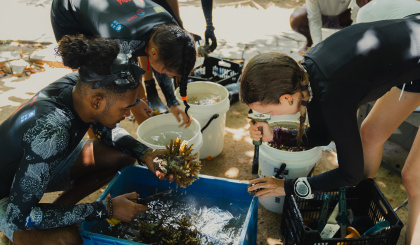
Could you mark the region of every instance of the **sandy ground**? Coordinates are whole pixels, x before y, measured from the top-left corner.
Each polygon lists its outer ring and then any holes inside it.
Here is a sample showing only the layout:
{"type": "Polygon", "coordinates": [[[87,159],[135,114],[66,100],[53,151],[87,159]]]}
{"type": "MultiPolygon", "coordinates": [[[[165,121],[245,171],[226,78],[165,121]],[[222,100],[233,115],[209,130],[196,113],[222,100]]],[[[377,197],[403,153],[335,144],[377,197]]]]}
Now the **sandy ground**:
{"type": "MultiPolygon", "coordinates": [[[[277,51],[289,54],[296,59],[301,59],[297,54],[298,47],[303,43],[303,37],[291,31],[287,24],[288,18],[294,7],[299,6],[302,1],[285,0],[271,1],[257,1],[215,0],[215,7],[213,13],[216,32],[219,42],[219,46],[213,56],[228,58],[242,58],[247,61],[257,53],[269,51],[277,51]],[[232,13],[240,13],[236,18],[232,13]]],[[[239,102],[231,106],[226,115],[226,123],[224,131],[224,146],[222,154],[210,160],[203,160],[202,174],[241,180],[249,180],[257,177],[251,174],[251,170],[254,148],[248,134],[247,107],[239,102]]],[[[44,72],[18,78],[10,75],[0,79],[0,124],[22,103],[28,100],[37,91],[56,79],[70,72],[70,69],[46,67],[44,72]]],[[[50,30],[43,32],[17,31],[25,25],[19,22],[15,24],[15,33],[11,36],[0,36],[0,40],[21,40],[17,42],[1,42],[0,51],[21,50],[27,56],[35,50],[44,49],[53,49],[55,45],[50,30]],[[22,40],[30,41],[23,44],[22,40]]],[[[258,239],[257,244],[282,244],[280,233],[280,223],[282,216],[266,210],[260,205],[258,212],[258,239]]],[[[393,208],[401,204],[406,199],[406,192],[399,177],[381,167],[375,181],[393,208]]],[[[194,33],[203,33],[204,22],[200,6],[197,0],[180,1],[181,13],[184,17],[184,25],[194,33]]],[[[315,168],[315,174],[337,167],[336,154],[334,150],[327,150],[322,152],[322,156],[315,168]]],[[[402,166],[406,152],[390,142],[386,146],[384,157],[397,162],[402,166]]],[[[20,4],[25,1],[27,8],[44,8],[44,13],[48,12],[50,0],[28,0],[16,2],[20,4]]],[[[125,120],[120,124],[136,138],[137,124],[131,121],[125,120]]],[[[91,202],[96,200],[106,186],[82,200],[82,202],[91,202]]],[[[42,202],[52,202],[61,192],[45,194],[42,202]]],[[[407,212],[404,208],[399,210],[397,214],[404,223],[407,219],[407,212]]],[[[404,244],[405,228],[403,228],[398,244],[404,244]]],[[[14,11],[8,11],[2,18],[9,16],[14,11]]],[[[40,27],[44,25],[45,19],[40,18],[40,27]]],[[[0,232],[4,245],[6,240],[0,232]]]]}

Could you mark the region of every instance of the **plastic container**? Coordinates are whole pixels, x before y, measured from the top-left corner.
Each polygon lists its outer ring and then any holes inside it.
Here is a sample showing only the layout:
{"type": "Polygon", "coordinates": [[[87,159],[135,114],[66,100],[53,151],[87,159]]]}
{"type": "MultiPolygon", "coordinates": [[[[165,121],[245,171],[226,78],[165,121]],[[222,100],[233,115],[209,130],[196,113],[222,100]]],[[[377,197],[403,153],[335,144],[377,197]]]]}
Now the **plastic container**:
{"type": "MultiPolygon", "coordinates": [[[[223,198],[228,202],[233,200],[242,202],[247,205],[248,209],[239,240],[238,245],[243,245],[247,244],[251,245],[256,244],[258,211],[258,198],[252,195],[247,192],[248,182],[203,175],[199,175],[199,178],[193,184],[182,190],[193,194],[204,195],[209,199],[219,198],[223,198]]],[[[115,176],[98,200],[104,200],[109,193],[113,197],[126,193],[134,191],[140,193],[147,193],[152,194],[170,188],[174,190],[176,186],[175,182],[171,183],[164,181],[159,181],[146,167],[135,165],[124,168],[120,173],[115,176]],[[153,193],[149,192],[156,191],[153,193]]],[[[134,244],[138,245],[139,243],[100,234],[91,231],[96,227],[103,225],[103,221],[83,222],[80,227],[80,232],[85,245],[107,245],[134,244]]]]}
{"type": "Polygon", "coordinates": [[[189,81],[209,81],[217,83],[223,86],[232,83],[238,82],[243,68],[244,60],[242,59],[233,60],[231,59],[218,58],[210,56],[204,59],[203,64],[193,69],[189,77],[189,81]]]}
{"type": "MultiPolygon", "coordinates": [[[[194,82],[187,85],[187,96],[190,98],[195,95],[209,94],[220,95],[220,102],[214,104],[204,105],[199,105],[191,104],[188,113],[198,121],[202,129],[203,139],[203,144],[200,150],[200,160],[210,156],[212,157],[216,157],[222,152],[224,143],[224,131],[226,119],[226,113],[230,107],[229,94],[226,88],[218,84],[210,82],[194,82]]],[[[176,97],[182,108],[185,108],[179,92],[179,88],[177,88],[175,92],[176,97]]]]}
{"type": "MultiPolygon", "coordinates": [[[[277,149],[270,146],[265,142],[259,147],[259,168],[258,173],[259,177],[275,176],[283,164],[287,164],[280,176],[285,179],[304,177],[308,176],[311,172],[314,166],[319,160],[322,154],[322,147],[316,147],[308,150],[291,152],[277,149]]],[[[260,203],[263,207],[272,212],[281,214],[283,212],[284,196],[272,197],[266,197],[260,200],[260,203]]],[[[278,125],[285,127],[298,128],[299,124],[292,121],[269,121],[270,127],[278,125]]]]}
{"type": "Polygon", "coordinates": [[[321,238],[319,234],[318,230],[312,228],[304,224],[303,220],[311,221],[314,225],[319,217],[323,194],[329,194],[331,197],[331,203],[328,214],[330,215],[338,201],[338,192],[314,192],[314,199],[304,199],[298,198],[292,195],[286,197],[284,210],[281,225],[281,231],[282,239],[284,244],[308,245],[317,244],[340,244],[340,242],[346,242],[341,244],[353,245],[360,244],[371,244],[392,245],[397,243],[403,224],[391,207],[375,183],[372,179],[365,179],[356,186],[348,188],[346,198],[347,204],[347,208],[352,210],[353,214],[353,221],[350,225],[355,228],[361,235],[379,221],[386,220],[390,223],[390,228],[382,231],[377,235],[370,237],[351,238],[347,239],[337,238],[321,238]]]}
{"type": "MultiPolygon", "coordinates": [[[[164,135],[175,140],[177,136],[182,135],[181,140],[188,140],[188,145],[194,144],[193,147],[193,154],[200,151],[203,144],[203,137],[201,132],[201,128],[199,123],[195,118],[188,128],[182,127],[178,127],[179,123],[176,119],[172,114],[163,114],[155,116],[149,118],[139,125],[137,129],[137,137],[139,141],[152,149],[165,149],[165,144],[160,144],[155,140],[152,139],[159,133],[166,132],[171,132],[170,134],[164,135]]],[[[170,139],[166,139],[165,142],[170,143],[170,139]]]]}

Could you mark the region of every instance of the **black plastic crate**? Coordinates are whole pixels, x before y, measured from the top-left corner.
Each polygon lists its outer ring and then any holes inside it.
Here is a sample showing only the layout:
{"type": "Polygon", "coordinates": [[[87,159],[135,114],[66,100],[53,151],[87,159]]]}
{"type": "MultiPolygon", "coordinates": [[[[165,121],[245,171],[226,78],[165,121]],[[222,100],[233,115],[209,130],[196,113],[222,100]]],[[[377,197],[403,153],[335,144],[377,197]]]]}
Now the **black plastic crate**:
{"type": "Polygon", "coordinates": [[[238,82],[240,76],[242,72],[244,61],[243,59],[232,59],[218,58],[210,56],[204,59],[203,64],[193,69],[189,77],[189,82],[198,81],[209,81],[217,83],[223,86],[229,84],[238,82]]]}
{"type": "MultiPolygon", "coordinates": [[[[357,220],[364,222],[359,222],[359,233],[362,234],[369,228],[375,225],[378,221],[387,220],[390,224],[390,228],[382,231],[378,234],[371,237],[349,238],[321,238],[316,228],[316,224],[319,218],[320,211],[324,194],[330,195],[331,199],[331,204],[329,208],[329,216],[338,202],[338,192],[314,192],[314,199],[302,199],[292,195],[286,196],[285,201],[280,231],[285,245],[292,244],[300,245],[317,244],[332,244],[336,245],[345,242],[340,244],[352,245],[357,244],[372,244],[391,245],[397,243],[403,224],[391,207],[375,183],[372,179],[365,179],[356,186],[348,188],[346,196],[347,208],[352,210],[355,221],[357,220]]],[[[339,230],[336,234],[340,234],[339,230]]]]}

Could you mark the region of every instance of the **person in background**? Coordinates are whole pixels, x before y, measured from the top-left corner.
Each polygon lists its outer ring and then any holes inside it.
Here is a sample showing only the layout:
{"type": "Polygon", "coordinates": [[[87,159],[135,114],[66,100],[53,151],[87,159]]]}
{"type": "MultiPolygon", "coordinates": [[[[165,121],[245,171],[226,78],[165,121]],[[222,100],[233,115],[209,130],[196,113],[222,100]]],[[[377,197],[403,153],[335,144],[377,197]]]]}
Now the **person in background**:
{"type": "MultiPolygon", "coordinates": [[[[142,56],[146,57],[145,67],[147,71],[153,71],[165,96],[169,109],[179,122],[183,121],[180,126],[189,126],[191,121],[187,113],[188,107],[186,100],[186,91],[188,76],[195,63],[197,53],[192,35],[178,26],[175,19],[161,6],[150,0],[121,1],[107,0],[92,1],[86,0],[75,1],[65,0],[53,0],[51,11],[51,21],[56,40],[60,39],[65,35],[83,34],[90,37],[99,37],[116,40],[120,43],[124,53],[132,53],[131,59],[138,62],[137,57],[142,56]],[[181,95],[187,110],[182,110],[174,94],[173,84],[167,82],[169,77],[177,77],[181,95]]],[[[132,112],[138,123],[140,123],[149,117],[145,111],[144,107],[138,106],[132,108],[132,112]]],[[[140,91],[139,96],[145,93],[140,91]]]]}
{"type": "MultiPolygon", "coordinates": [[[[416,79],[394,87],[381,98],[376,101],[372,109],[361,125],[360,129],[363,148],[365,166],[364,175],[369,178],[373,178],[377,172],[380,166],[384,149],[385,142],[391,135],[405,120],[410,114],[420,106],[420,80],[416,79]],[[386,113],[391,110],[394,113],[386,113]]],[[[420,241],[420,235],[418,231],[420,225],[417,221],[420,216],[420,198],[419,194],[420,184],[417,174],[420,170],[420,162],[416,159],[418,145],[413,145],[402,170],[402,179],[408,195],[408,223],[406,231],[406,244],[412,244],[412,241],[420,241]]],[[[392,19],[399,19],[408,16],[420,13],[420,2],[416,0],[401,0],[397,1],[387,0],[356,0],[360,8],[357,17],[357,23],[364,23],[392,19]]]]}
{"type": "MultiPolygon", "coordinates": [[[[169,112],[167,108],[160,99],[156,88],[155,79],[152,72],[145,71],[147,72],[143,75],[146,92],[144,95],[144,89],[143,92],[142,97],[147,99],[151,108],[161,114],[169,112]]],[[[217,46],[217,41],[216,37],[214,33],[214,27],[212,21],[212,16],[213,0],[201,0],[202,7],[207,25],[205,33],[205,42],[206,52],[209,53],[213,52],[217,46]]],[[[180,27],[184,28],[180,15],[178,0],[152,0],[161,6],[173,16],[180,27]]],[[[165,76],[161,76],[155,73],[155,76],[161,79],[164,86],[163,91],[173,89],[172,84],[172,78],[165,76]]],[[[139,57],[139,61],[142,67],[146,70],[147,62],[147,58],[144,56],[139,57]]],[[[192,34],[196,42],[202,39],[199,35],[192,34]]]]}
{"type": "Polygon", "coordinates": [[[119,170],[136,162],[146,165],[158,178],[173,181],[173,175],[167,176],[153,168],[153,160],[158,153],[166,154],[167,150],[152,150],[135,139],[126,131],[117,124],[130,114],[130,109],[138,104],[137,91],[144,70],[137,65],[129,63],[129,55],[120,52],[121,48],[117,41],[101,39],[89,39],[81,36],[65,36],[59,41],[58,52],[66,66],[77,70],[57,80],[43,89],[11,115],[0,126],[0,151],[2,158],[0,165],[0,230],[15,244],[57,244],[84,244],[76,225],[81,222],[113,218],[123,221],[129,221],[141,213],[146,212],[147,207],[133,202],[139,195],[134,192],[118,196],[111,199],[76,205],[79,201],[111,180],[119,170]],[[65,191],[52,203],[39,203],[44,193],[54,191],[65,191]],[[88,128],[92,128],[96,136],[95,140],[83,140],[88,128]]]}
{"type": "MultiPolygon", "coordinates": [[[[252,110],[273,115],[293,114],[300,112],[300,126],[296,139],[285,141],[292,132],[280,130],[273,132],[268,123],[264,122],[250,123],[250,135],[253,140],[273,141],[285,145],[300,145],[310,147],[327,145],[334,140],[337,150],[338,168],[310,177],[302,177],[295,179],[277,179],[273,177],[260,178],[250,181],[248,191],[262,189],[255,194],[261,198],[268,196],[294,195],[304,198],[312,198],[314,191],[335,191],[340,187],[357,185],[364,177],[366,171],[373,168],[372,163],[364,161],[364,151],[357,121],[357,111],[360,106],[381,97],[395,86],[420,79],[420,43],[418,39],[420,35],[420,15],[413,15],[403,19],[387,20],[353,25],[335,33],[308,51],[301,65],[289,56],[279,53],[262,53],[251,59],[242,73],[240,93],[242,102],[248,105],[252,110]],[[305,130],[306,112],[308,116],[310,126],[305,130]],[[258,127],[262,127],[263,133],[259,132],[258,127]]],[[[419,133],[414,141],[408,162],[415,163],[412,167],[418,170],[420,140],[419,133]]],[[[398,114],[399,107],[389,105],[383,113],[391,115],[398,114]]],[[[416,186],[415,193],[419,192],[420,186],[416,186]]],[[[420,94],[416,94],[418,100],[420,100],[420,94]]],[[[412,171],[414,176],[417,171],[412,171]]]]}
{"type": "Polygon", "coordinates": [[[300,48],[299,53],[303,57],[307,50],[316,45],[323,40],[321,28],[340,29],[350,26],[356,19],[358,7],[354,2],[354,0],[306,0],[306,4],[294,11],[290,17],[290,25],[293,30],[303,35],[306,39],[305,44],[300,48]]]}

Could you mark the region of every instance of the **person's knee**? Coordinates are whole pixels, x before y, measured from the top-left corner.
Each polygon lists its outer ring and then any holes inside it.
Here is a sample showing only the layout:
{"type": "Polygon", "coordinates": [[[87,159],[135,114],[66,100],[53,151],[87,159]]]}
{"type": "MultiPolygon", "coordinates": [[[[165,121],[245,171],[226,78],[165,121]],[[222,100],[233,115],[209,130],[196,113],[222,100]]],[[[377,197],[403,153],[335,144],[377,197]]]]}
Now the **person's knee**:
{"type": "Polygon", "coordinates": [[[361,139],[363,144],[368,144],[373,145],[371,144],[382,145],[387,139],[387,137],[380,132],[382,131],[377,130],[377,127],[371,123],[367,121],[364,121],[361,126],[360,129],[360,133],[361,139]]]}
{"type": "Polygon", "coordinates": [[[297,15],[293,15],[293,13],[290,17],[290,25],[292,29],[293,30],[297,32],[298,32],[303,29],[304,29],[305,21],[306,16],[295,14],[297,15]]]}
{"type": "Polygon", "coordinates": [[[300,30],[304,29],[303,27],[308,24],[306,8],[302,7],[303,8],[296,9],[290,16],[290,25],[293,30],[297,32],[300,30]]]}
{"type": "Polygon", "coordinates": [[[15,231],[13,235],[14,244],[26,245],[27,244],[33,244],[35,238],[39,244],[47,244],[70,245],[80,245],[84,244],[82,238],[78,229],[76,225],[61,227],[57,228],[42,230],[19,231],[15,231]]]}
{"type": "Polygon", "coordinates": [[[79,232],[76,226],[72,226],[72,227],[68,229],[64,229],[61,235],[58,240],[57,244],[64,245],[80,245],[84,244],[83,241],[82,237],[81,237],[79,232]]]}
{"type": "Polygon", "coordinates": [[[418,171],[413,170],[410,166],[410,165],[411,164],[406,162],[401,172],[402,179],[404,186],[407,191],[408,195],[411,197],[419,197],[420,195],[420,181],[418,177],[418,171]]]}

